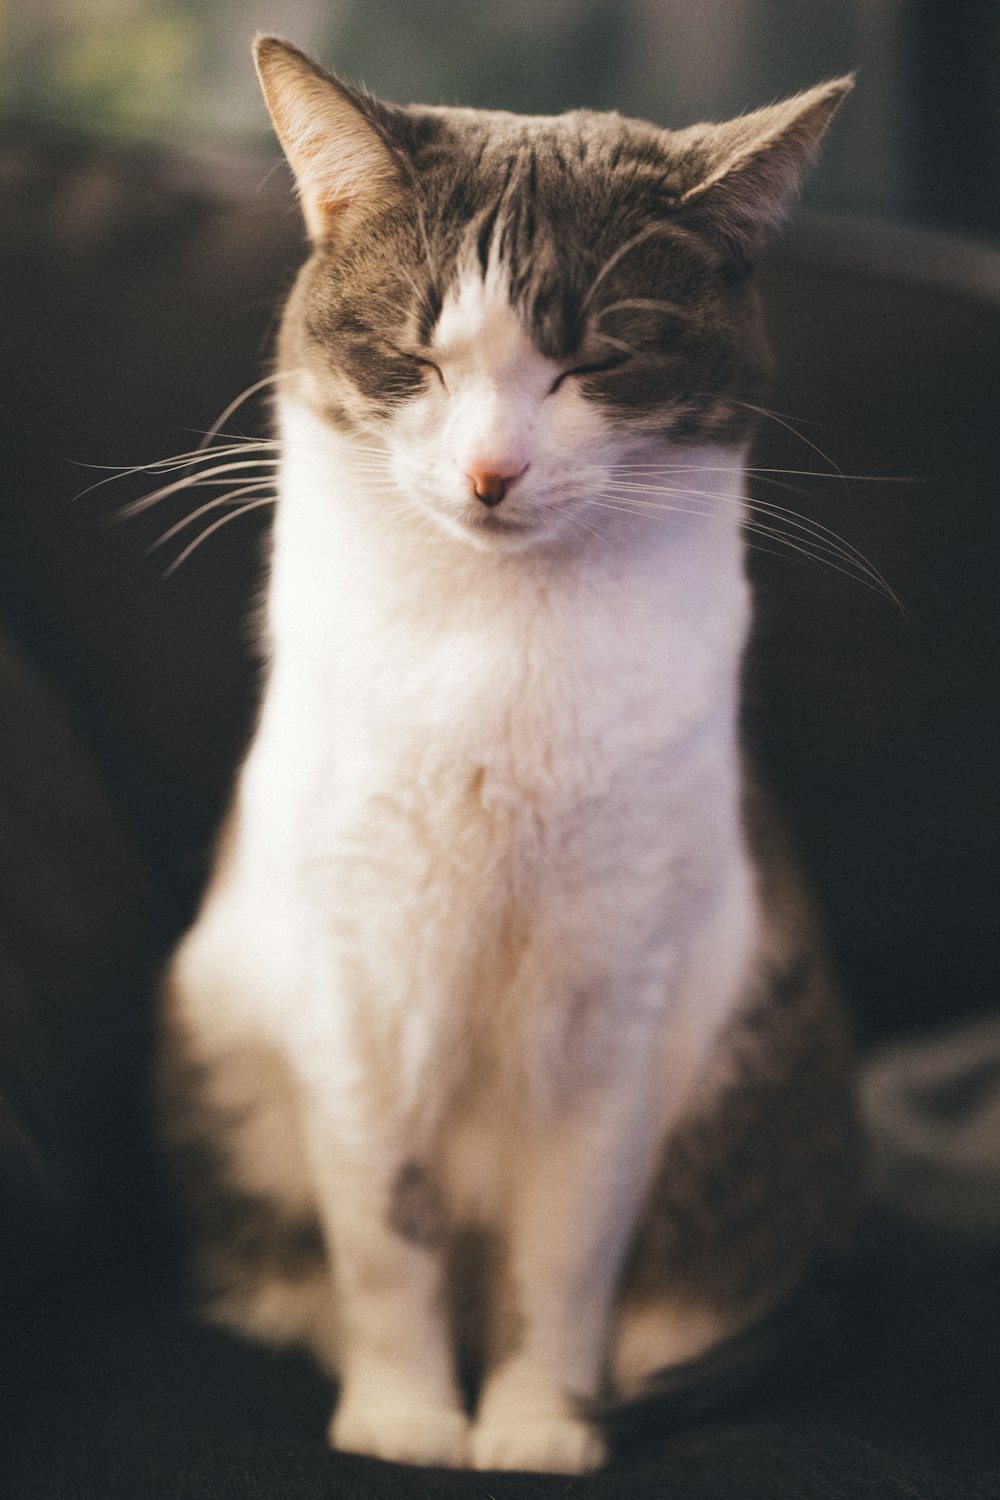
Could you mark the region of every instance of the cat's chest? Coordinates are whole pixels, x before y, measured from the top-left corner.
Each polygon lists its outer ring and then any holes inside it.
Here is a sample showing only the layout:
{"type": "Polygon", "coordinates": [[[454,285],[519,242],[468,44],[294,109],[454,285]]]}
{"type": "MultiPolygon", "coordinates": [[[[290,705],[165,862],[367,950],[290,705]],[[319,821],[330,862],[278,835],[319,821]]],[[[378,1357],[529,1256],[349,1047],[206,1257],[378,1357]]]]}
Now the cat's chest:
{"type": "MultiPolygon", "coordinates": [[[[298,721],[297,810],[289,832],[291,865],[304,873],[307,902],[326,913],[352,951],[379,952],[399,965],[418,952],[440,976],[487,967],[490,994],[511,968],[507,947],[522,953],[544,929],[543,949],[587,956],[600,969],[630,924],[621,919],[608,931],[608,911],[628,912],[646,938],[703,887],[716,846],[701,824],[714,816],[711,788],[717,774],[702,733],[689,737],[635,656],[587,668],[526,639],[519,649],[465,632],[433,647],[429,641],[382,642],[382,650],[397,653],[376,672],[359,663],[323,708],[298,721]]],[[[279,770],[288,780],[288,757],[280,757],[279,770]]]]}
{"type": "Polygon", "coordinates": [[[456,641],[451,649],[429,652],[397,673],[380,673],[351,685],[338,701],[338,725],[312,762],[312,815],[302,832],[317,852],[358,874],[361,865],[407,872],[403,883],[410,890],[453,877],[482,889],[495,878],[506,882],[515,863],[534,864],[557,831],[578,820],[581,801],[598,804],[606,795],[608,759],[628,754],[624,746],[595,751],[600,737],[593,705],[573,703],[564,682],[561,691],[524,680],[532,674],[514,658],[500,664],[456,641]]]}
{"type": "Polygon", "coordinates": [[[391,803],[431,822],[461,816],[496,823],[563,818],[587,804],[592,817],[608,800],[618,804],[652,792],[644,785],[684,750],[687,737],[704,716],[716,686],[695,636],[675,631],[672,641],[595,641],[585,632],[541,624],[535,629],[504,632],[461,627],[438,637],[391,629],[373,632],[362,652],[338,671],[336,688],[316,718],[312,775],[333,818],[354,815],[375,802],[391,803]]]}
{"type": "Polygon", "coordinates": [[[740,596],[687,586],[679,563],[655,558],[628,568],[546,569],[534,560],[462,573],[420,567],[417,557],[392,570],[381,556],[345,545],[342,556],[330,548],[321,567],[306,547],[279,555],[275,661],[251,780],[264,785],[268,805],[287,809],[293,861],[351,873],[354,888],[360,866],[405,872],[407,889],[418,889],[425,868],[506,877],[527,863],[567,862],[608,868],[624,850],[631,859],[682,804],[694,805],[691,778],[700,761],[731,741],[742,618],[740,596]]]}

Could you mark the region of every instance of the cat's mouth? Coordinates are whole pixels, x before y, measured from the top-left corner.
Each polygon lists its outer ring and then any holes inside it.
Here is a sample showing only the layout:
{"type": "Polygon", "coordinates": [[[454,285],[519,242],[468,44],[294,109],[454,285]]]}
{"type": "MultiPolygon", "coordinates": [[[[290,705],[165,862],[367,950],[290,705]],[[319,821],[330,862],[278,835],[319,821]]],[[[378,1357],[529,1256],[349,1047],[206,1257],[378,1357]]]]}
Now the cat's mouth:
{"type": "Polygon", "coordinates": [[[483,550],[518,551],[534,545],[544,539],[551,531],[551,526],[542,515],[531,513],[525,515],[505,505],[498,508],[464,506],[460,509],[447,508],[426,502],[419,494],[414,496],[420,508],[450,535],[483,550]]]}
{"type": "Polygon", "coordinates": [[[520,519],[492,510],[482,510],[471,513],[467,518],[466,523],[474,532],[499,535],[510,535],[525,534],[537,528],[530,520],[520,519]]]}
{"type": "Polygon", "coordinates": [[[548,528],[541,524],[538,519],[512,516],[503,512],[481,510],[467,513],[463,518],[462,524],[465,535],[472,543],[480,548],[504,551],[519,551],[534,545],[542,539],[548,528]]]}

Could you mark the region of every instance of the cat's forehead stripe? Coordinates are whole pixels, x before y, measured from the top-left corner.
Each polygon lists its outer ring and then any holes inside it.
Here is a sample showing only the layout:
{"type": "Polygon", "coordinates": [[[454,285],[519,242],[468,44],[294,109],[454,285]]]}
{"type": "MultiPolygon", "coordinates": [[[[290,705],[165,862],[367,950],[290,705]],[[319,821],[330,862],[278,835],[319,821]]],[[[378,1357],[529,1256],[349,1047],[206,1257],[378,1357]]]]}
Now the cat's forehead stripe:
{"type": "Polygon", "coordinates": [[[508,286],[494,258],[483,275],[476,274],[468,263],[460,270],[444,299],[434,336],[434,348],[445,357],[462,358],[488,341],[498,354],[524,338],[520,320],[510,300],[508,286]]]}
{"type": "Polygon", "coordinates": [[[508,269],[495,253],[488,262],[485,274],[469,259],[446,295],[433,337],[433,350],[450,366],[469,372],[500,374],[521,368],[553,365],[534,345],[521,312],[512,297],[508,269]]]}

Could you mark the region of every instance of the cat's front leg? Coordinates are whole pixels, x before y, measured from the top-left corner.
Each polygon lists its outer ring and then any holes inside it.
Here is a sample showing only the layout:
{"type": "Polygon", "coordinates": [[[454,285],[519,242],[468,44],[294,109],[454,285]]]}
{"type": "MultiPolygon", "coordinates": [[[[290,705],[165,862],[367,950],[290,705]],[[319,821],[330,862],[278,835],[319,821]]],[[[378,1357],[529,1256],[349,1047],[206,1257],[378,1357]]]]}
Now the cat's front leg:
{"type": "Polygon", "coordinates": [[[340,1397],[330,1425],[330,1441],[334,1447],[402,1462],[459,1466],[467,1462],[467,1420],[456,1386],[450,1340],[443,1312],[443,1217],[431,1178],[400,1120],[376,1119],[355,1100],[350,1121],[331,1113],[328,1099],[313,1098],[307,1136],[323,1222],[331,1252],[341,1334],[339,1359],[340,1397]]]}
{"type": "Polygon", "coordinates": [[[582,1091],[548,1120],[534,1122],[519,1145],[507,1233],[507,1264],[503,1297],[506,1346],[494,1350],[494,1365],[485,1382],[471,1439],[472,1460],[477,1468],[577,1473],[598,1467],[607,1457],[603,1437],[586,1412],[601,1393],[605,1379],[610,1312],[633,1225],[655,1161],[661,1123],[653,1077],[657,1043],[649,1036],[624,1049],[618,1064],[599,1086],[582,1091]]]}

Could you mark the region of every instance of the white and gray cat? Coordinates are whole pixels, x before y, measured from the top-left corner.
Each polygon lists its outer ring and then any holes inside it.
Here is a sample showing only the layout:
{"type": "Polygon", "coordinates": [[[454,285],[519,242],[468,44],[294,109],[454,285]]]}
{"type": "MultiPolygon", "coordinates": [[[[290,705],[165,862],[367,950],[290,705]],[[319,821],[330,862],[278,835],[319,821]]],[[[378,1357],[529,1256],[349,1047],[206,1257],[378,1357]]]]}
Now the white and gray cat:
{"type": "Polygon", "coordinates": [[[741,542],[747,439],[766,364],[750,269],[851,83],[841,79],[738,120],[674,132],[606,113],[533,118],[476,110],[387,106],[342,84],[283,41],[262,38],[255,53],[267,103],[297,180],[313,250],[286,305],[278,350],[279,491],[266,609],[268,680],[204,905],[169,968],[162,1082],[166,1129],[197,1226],[197,1263],[212,1314],[254,1338],[305,1344],[341,1382],[330,1438],[336,1447],[412,1462],[577,1472],[602,1463],[605,1440],[587,1412],[601,1399],[638,1395],[655,1372],[693,1360],[759,1320],[842,1230],[852,1192],[850,1055],[807,903],[740,757],[740,664],[751,613],[741,542]],[[456,1372],[475,1361],[479,1396],[470,1416],[456,1372]]]}

